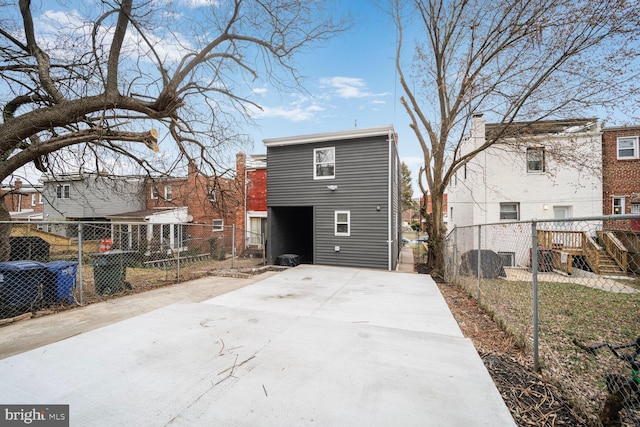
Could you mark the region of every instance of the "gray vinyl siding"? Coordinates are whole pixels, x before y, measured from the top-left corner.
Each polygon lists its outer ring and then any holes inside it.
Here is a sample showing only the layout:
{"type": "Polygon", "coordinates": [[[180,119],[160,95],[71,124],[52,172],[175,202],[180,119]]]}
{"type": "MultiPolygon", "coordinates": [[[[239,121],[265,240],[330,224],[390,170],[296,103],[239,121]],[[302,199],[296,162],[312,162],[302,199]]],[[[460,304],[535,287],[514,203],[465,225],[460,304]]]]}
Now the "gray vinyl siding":
{"type": "Polygon", "coordinates": [[[389,143],[386,136],[350,140],[293,145],[281,147],[268,147],[267,200],[268,207],[314,206],[314,264],[353,266],[387,269],[389,256],[388,236],[389,232],[388,211],[389,193],[389,143]],[[335,179],[313,180],[313,149],[335,146],[335,179]],[[334,211],[350,211],[350,236],[334,236],[334,211]],[[332,192],[326,185],[337,185],[338,189],[332,192]],[[340,246],[340,252],[336,254],[335,246],[340,246]]]}
{"type": "Polygon", "coordinates": [[[44,203],[42,212],[47,220],[94,218],[103,218],[108,215],[145,209],[145,188],[143,180],[121,180],[105,178],[96,178],[92,176],[81,180],[50,182],[45,183],[43,190],[44,203]],[[58,185],[70,185],[69,198],[57,198],[56,190],[58,185]]]}

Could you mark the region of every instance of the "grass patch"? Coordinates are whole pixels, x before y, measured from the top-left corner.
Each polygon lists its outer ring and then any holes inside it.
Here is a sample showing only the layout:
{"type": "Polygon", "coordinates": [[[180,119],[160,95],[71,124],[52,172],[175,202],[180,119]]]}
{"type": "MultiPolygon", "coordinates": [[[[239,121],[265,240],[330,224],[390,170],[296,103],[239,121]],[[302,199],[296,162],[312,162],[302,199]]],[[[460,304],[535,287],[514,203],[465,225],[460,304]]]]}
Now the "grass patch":
{"type": "MultiPolygon", "coordinates": [[[[607,374],[631,375],[629,364],[617,359],[606,349],[602,349],[594,356],[576,346],[574,340],[589,345],[605,342],[617,345],[633,342],[640,333],[640,293],[614,293],[573,283],[551,282],[540,282],[538,286],[539,316],[539,352],[543,375],[553,379],[576,409],[592,420],[596,419],[600,409],[602,396],[606,395],[605,379],[607,374]]],[[[533,343],[533,290],[531,282],[496,279],[483,279],[480,288],[480,302],[493,315],[496,322],[531,350],[533,343]]],[[[476,278],[461,278],[461,284],[473,297],[478,297],[478,283],[476,278]]]]}

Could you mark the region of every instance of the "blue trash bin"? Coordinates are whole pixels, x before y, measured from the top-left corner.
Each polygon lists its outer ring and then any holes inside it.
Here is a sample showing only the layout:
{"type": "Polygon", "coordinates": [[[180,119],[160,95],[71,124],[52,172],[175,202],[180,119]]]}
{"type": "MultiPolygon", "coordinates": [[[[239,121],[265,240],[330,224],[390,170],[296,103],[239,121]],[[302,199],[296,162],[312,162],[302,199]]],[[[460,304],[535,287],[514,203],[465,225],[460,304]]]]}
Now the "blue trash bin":
{"type": "Polygon", "coordinates": [[[41,302],[41,287],[44,283],[47,270],[46,264],[35,261],[23,260],[19,261],[0,262],[0,313],[4,316],[8,316],[20,314],[31,310],[41,302]]]}
{"type": "Polygon", "coordinates": [[[74,303],[73,291],[76,283],[76,273],[79,262],[59,261],[54,261],[46,264],[48,272],[46,280],[43,289],[43,298],[46,303],[56,303],[65,302],[74,303]]]}

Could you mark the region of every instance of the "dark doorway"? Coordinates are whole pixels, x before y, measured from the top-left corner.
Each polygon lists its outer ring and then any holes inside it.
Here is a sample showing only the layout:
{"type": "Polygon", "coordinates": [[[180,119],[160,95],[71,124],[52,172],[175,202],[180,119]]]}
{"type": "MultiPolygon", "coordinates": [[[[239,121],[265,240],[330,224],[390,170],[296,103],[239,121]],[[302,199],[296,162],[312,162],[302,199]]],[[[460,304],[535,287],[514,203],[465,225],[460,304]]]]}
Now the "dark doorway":
{"type": "Polygon", "coordinates": [[[278,256],[285,254],[292,254],[299,255],[301,263],[313,264],[314,260],[314,249],[313,232],[314,222],[313,207],[275,207],[269,209],[268,215],[269,229],[267,244],[267,248],[269,263],[273,264],[278,256]]]}

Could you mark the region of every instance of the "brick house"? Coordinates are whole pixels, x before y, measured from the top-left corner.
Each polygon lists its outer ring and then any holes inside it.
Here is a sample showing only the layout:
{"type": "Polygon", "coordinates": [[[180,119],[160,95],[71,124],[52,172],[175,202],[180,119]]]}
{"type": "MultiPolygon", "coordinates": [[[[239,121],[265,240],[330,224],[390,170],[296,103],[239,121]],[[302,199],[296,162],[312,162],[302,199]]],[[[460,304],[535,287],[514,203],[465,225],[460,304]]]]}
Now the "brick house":
{"type": "MultiPolygon", "coordinates": [[[[628,127],[607,127],[603,128],[602,145],[603,189],[603,207],[602,211],[604,215],[631,214],[640,214],[640,126],[630,126],[628,127]]],[[[632,220],[628,221],[616,221],[616,228],[629,230],[640,231],[640,220],[632,220]]]]}
{"type": "Polygon", "coordinates": [[[42,185],[24,184],[19,177],[12,182],[2,186],[1,194],[6,207],[10,213],[13,220],[22,221],[41,221],[43,218],[43,202],[42,185]]]}
{"type": "Polygon", "coordinates": [[[242,229],[246,249],[253,250],[260,250],[264,248],[264,243],[266,239],[267,223],[267,161],[266,154],[250,155],[241,152],[236,155],[236,186],[242,199],[243,207],[239,211],[237,217],[237,226],[242,229]]]}
{"type": "Polygon", "coordinates": [[[237,224],[237,213],[240,207],[235,180],[227,178],[207,176],[199,172],[195,165],[189,164],[187,177],[160,177],[148,182],[146,186],[146,208],[151,211],[156,210],[164,212],[169,208],[177,209],[186,208],[187,217],[180,222],[189,222],[202,225],[200,230],[196,227],[189,227],[197,235],[189,236],[194,239],[209,239],[212,232],[214,238],[219,240],[226,250],[230,251],[233,241],[239,254],[243,249],[243,241],[241,231],[237,229],[234,241],[232,224],[237,224]]]}

